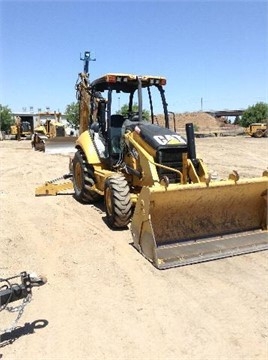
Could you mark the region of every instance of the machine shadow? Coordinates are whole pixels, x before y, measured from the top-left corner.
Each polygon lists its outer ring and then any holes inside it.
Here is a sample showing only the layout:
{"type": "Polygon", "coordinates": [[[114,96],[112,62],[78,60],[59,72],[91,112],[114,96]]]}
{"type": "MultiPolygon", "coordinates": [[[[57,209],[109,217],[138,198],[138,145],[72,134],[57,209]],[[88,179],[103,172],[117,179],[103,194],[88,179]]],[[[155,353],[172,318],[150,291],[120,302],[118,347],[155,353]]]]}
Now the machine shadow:
{"type": "MultiPolygon", "coordinates": [[[[105,205],[103,200],[99,200],[93,204],[82,204],[85,206],[89,206],[95,210],[100,214],[102,215],[102,220],[109,229],[113,231],[120,231],[129,230],[129,228],[130,227],[126,226],[122,228],[112,228],[109,224],[107,220],[105,205]]],[[[67,194],[69,195],[73,195],[74,200],[77,201],[77,200],[74,195],[75,194],[67,194]]]]}
{"type": "Polygon", "coordinates": [[[120,231],[129,230],[129,228],[130,227],[126,226],[122,228],[114,228],[109,225],[107,218],[105,206],[104,201],[100,200],[100,201],[95,203],[91,205],[94,209],[102,215],[102,220],[109,229],[113,231],[120,231]]]}
{"type": "Polygon", "coordinates": [[[25,323],[24,326],[15,328],[15,329],[10,332],[7,332],[3,334],[0,334],[0,348],[5,346],[11,344],[19,338],[23,336],[35,333],[35,330],[43,328],[47,326],[49,322],[47,320],[43,319],[38,319],[40,320],[36,320],[31,323],[25,323]]]}

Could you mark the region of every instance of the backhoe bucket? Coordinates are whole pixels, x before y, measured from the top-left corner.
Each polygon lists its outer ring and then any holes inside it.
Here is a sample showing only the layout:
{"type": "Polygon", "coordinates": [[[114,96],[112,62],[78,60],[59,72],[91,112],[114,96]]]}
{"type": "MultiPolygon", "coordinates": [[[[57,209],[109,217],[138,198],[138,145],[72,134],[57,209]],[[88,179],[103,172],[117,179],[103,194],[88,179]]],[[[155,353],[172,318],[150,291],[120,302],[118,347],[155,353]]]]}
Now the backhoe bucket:
{"type": "Polygon", "coordinates": [[[249,179],[243,179],[236,182],[231,180],[212,182],[207,185],[203,183],[180,185],[172,184],[167,187],[159,185],[143,188],[139,196],[134,213],[131,228],[135,247],[158,268],[162,269],[190,264],[268,249],[267,214],[267,199],[268,177],[264,176],[259,178],[249,179]]]}
{"type": "Polygon", "coordinates": [[[77,137],[73,136],[67,136],[63,137],[59,137],[51,138],[45,141],[45,153],[52,154],[70,154],[75,152],[76,151],[75,146],[75,142],[76,144],[77,137]]]}

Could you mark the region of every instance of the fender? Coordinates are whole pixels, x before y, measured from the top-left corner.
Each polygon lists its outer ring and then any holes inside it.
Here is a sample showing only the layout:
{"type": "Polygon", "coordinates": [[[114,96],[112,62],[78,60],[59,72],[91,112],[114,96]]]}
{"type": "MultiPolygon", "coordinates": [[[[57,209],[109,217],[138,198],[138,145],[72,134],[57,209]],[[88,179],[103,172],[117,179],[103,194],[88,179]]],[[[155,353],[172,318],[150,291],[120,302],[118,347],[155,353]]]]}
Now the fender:
{"type": "Polygon", "coordinates": [[[101,163],[100,159],[94,145],[91,137],[88,130],[84,131],[79,137],[76,142],[76,149],[77,149],[81,148],[85,155],[89,164],[97,164],[101,163]]]}

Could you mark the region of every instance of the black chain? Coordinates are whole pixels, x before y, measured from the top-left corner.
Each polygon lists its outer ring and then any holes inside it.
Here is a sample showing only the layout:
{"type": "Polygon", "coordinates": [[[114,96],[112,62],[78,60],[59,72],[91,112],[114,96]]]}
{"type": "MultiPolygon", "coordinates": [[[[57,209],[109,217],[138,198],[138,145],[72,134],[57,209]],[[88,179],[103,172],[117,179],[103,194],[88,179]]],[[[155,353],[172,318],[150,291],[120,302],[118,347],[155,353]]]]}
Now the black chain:
{"type": "MultiPolygon", "coordinates": [[[[9,298],[4,305],[0,306],[0,312],[4,310],[6,310],[10,312],[18,312],[18,314],[12,325],[8,328],[0,331],[3,333],[9,332],[14,330],[17,324],[17,323],[21,317],[27,304],[31,301],[31,294],[28,294],[23,300],[21,304],[15,307],[12,307],[8,306],[12,297],[12,293],[11,292],[9,298]]],[[[21,274],[6,278],[0,278],[0,283],[3,282],[7,283],[3,285],[0,288],[0,293],[2,289],[3,290],[12,289],[12,287],[17,286],[21,287],[20,286],[19,284],[11,284],[10,280],[15,279],[21,277],[21,274]]]]}
{"type": "Polygon", "coordinates": [[[60,180],[64,180],[72,177],[72,174],[68,173],[70,174],[66,174],[60,177],[47,181],[47,183],[51,184],[56,182],[60,180]]]}

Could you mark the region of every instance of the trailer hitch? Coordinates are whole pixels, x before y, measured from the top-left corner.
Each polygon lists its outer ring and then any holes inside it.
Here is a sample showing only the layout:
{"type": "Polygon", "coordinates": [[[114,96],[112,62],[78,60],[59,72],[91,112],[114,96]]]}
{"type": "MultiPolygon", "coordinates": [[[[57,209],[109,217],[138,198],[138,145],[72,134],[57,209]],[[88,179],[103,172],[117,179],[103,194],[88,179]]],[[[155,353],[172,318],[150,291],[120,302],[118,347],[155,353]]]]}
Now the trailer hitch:
{"type": "Polygon", "coordinates": [[[0,283],[2,282],[6,283],[0,287],[0,310],[2,310],[11,302],[26,298],[30,295],[32,295],[32,288],[37,286],[41,286],[45,284],[48,280],[43,276],[38,276],[35,274],[30,274],[24,271],[18,275],[4,279],[0,277],[0,283]],[[17,278],[20,277],[21,282],[20,284],[16,283],[11,283],[12,280],[17,278]]]}

